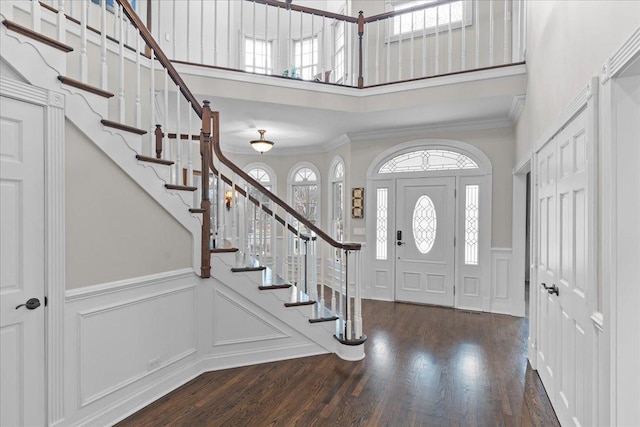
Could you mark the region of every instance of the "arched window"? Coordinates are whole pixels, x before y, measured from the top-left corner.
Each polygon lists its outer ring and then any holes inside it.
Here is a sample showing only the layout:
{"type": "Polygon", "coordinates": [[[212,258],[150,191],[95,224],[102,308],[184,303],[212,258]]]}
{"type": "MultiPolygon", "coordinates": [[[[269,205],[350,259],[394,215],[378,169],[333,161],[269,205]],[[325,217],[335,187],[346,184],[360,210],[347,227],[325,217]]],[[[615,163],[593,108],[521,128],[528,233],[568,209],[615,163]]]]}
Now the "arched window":
{"type": "MultiPolygon", "coordinates": [[[[264,248],[265,255],[269,255],[273,252],[274,244],[273,238],[274,236],[272,228],[273,222],[261,211],[259,207],[251,203],[248,210],[249,220],[248,238],[250,243],[255,242],[264,237],[266,244],[264,248]]],[[[273,192],[276,187],[275,174],[271,168],[266,165],[258,163],[253,163],[248,165],[244,168],[246,172],[268,190],[273,192]]],[[[270,208],[272,203],[268,197],[254,188],[250,186],[249,194],[266,206],[270,208]]]]}
{"type": "Polygon", "coordinates": [[[344,241],[345,226],[344,205],[344,193],[345,167],[342,158],[338,156],[332,162],[330,170],[330,190],[329,200],[330,204],[329,211],[331,221],[330,226],[331,236],[338,241],[344,241]]]}
{"type": "Polygon", "coordinates": [[[422,172],[444,170],[471,169],[478,169],[477,163],[464,154],[446,150],[436,149],[423,149],[401,154],[385,162],[377,172],[381,174],[411,172],[422,172]]]}
{"type": "MultiPolygon", "coordinates": [[[[295,210],[301,214],[312,223],[315,224],[320,222],[320,175],[316,167],[312,163],[303,162],[293,167],[289,175],[289,191],[291,203],[295,210]]],[[[307,231],[306,227],[302,227],[302,231],[307,231]]]]}

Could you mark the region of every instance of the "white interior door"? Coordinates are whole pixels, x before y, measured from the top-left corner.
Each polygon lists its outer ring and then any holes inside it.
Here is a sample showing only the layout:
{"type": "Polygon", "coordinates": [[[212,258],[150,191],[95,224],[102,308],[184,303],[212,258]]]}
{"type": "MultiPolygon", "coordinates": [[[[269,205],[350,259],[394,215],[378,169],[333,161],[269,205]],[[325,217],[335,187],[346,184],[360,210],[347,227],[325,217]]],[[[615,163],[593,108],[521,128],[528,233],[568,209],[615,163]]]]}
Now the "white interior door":
{"type": "Polygon", "coordinates": [[[45,369],[44,330],[44,263],[44,111],[42,107],[2,96],[0,102],[0,375],[0,426],[45,426],[45,399],[44,376],[45,369]],[[34,297],[41,303],[38,308],[33,300],[29,307],[23,304],[34,297]]]}
{"type": "Polygon", "coordinates": [[[538,272],[540,303],[539,355],[538,364],[541,378],[562,425],[591,425],[591,367],[593,352],[593,329],[590,318],[595,290],[590,288],[591,279],[588,274],[589,234],[588,149],[587,112],[583,111],[564,128],[539,154],[540,176],[539,200],[540,206],[540,266],[538,272]]]}
{"type": "Polygon", "coordinates": [[[396,227],[395,300],[447,306],[454,306],[454,243],[455,221],[455,176],[445,178],[413,179],[397,179],[396,198],[396,227]]]}

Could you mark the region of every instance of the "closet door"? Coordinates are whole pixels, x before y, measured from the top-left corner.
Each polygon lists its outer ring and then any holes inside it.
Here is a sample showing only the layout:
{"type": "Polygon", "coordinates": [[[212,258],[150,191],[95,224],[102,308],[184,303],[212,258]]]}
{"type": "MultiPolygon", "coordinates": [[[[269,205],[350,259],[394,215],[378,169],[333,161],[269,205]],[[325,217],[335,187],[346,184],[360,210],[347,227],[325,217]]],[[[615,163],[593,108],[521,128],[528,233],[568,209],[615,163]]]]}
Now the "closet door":
{"type": "Polygon", "coordinates": [[[585,110],[568,123],[554,138],[539,151],[538,156],[539,251],[538,278],[539,314],[538,367],[541,378],[562,425],[591,425],[591,365],[593,357],[593,333],[590,319],[593,290],[589,288],[589,283],[593,283],[587,276],[590,238],[589,234],[588,149],[587,114],[585,110]]]}

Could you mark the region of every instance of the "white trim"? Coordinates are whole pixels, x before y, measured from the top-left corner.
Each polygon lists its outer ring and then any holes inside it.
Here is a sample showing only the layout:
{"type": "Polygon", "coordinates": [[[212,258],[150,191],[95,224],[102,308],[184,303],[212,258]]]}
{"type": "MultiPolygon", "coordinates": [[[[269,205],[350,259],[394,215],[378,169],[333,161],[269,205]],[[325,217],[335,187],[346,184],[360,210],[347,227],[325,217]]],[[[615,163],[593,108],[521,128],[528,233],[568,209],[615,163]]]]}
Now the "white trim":
{"type": "Polygon", "coordinates": [[[346,134],[351,141],[368,141],[382,139],[387,139],[393,137],[407,137],[438,133],[448,133],[454,131],[464,131],[493,129],[513,127],[513,123],[509,118],[502,117],[462,122],[450,122],[414,127],[394,128],[374,131],[353,132],[346,134]]]}
{"type": "Polygon", "coordinates": [[[517,123],[524,108],[526,99],[526,94],[520,94],[513,97],[511,105],[508,114],[509,120],[510,118],[511,123],[515,125],[517,123]]]}
{"type": "MultiPolygon", "coordinates": [[[[526,176],[531,170],[532,163],[530,156],[521,161],[513,170],[512,201],[512,263],[510,283],[513,288],[513,303],[511,315],[523,317],[525,314],[525,297],[524,293],[525,273],[527,266],[525,265],[526,243],[526,213],[527,202],[526,197],[527,181],[526,176]]],[[[530,320],[529,325],[529,337],[535,336],[535,322],[530,319],[535,318],[533,307],[535,306],[535,299],[530,298],[529,302],[530,306],[529,314],[530,320]]]]}
{"type": "Polygon", "coordinates": [[[72,302],[89,298],[93,298],[123,291],[127,289],[133,289],[145,286],[150,286],[183,278],[195,276],[196,272],[191,268],[187,268],[178,270],[154,274],[99,284],[65,291],[66,302],[72,302]]]}
{"type": "Polygon", "coordinates": [[[46,119],[45,146],[45,198],[44,202],[46,226],[44,239],[45,249],[45,295],[47,299],[45,340],[46,348],[45,364],[47,373],[47,420],[49,424],[54,424],[64,419],[64,292],[66,281],[65,238],[65,97],[60,93],[39,88],[26,83],[13,80],[0,76],[0,93],[5,96],[43,106],[45,110],[46,119]]]}
{"type": "Polygon", "coordinates": [[[612,78],[618,75],[618,74],[627,64],[631,63],[632,59],[640,52],[640,27],[638,27],[626,42],[603,64],[601,76],[602,84],[605,85],[612,78]]]}

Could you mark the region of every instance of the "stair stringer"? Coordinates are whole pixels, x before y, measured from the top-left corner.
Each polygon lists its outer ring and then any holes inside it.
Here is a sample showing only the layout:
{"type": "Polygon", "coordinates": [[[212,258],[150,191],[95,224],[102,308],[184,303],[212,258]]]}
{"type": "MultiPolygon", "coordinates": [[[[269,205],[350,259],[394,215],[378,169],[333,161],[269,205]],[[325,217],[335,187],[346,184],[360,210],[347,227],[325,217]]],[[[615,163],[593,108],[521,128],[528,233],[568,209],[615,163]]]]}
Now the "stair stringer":
{"type": "MultiPolygon", "coordinates": [[[[166,189],[167,177],[161,170],[167,166],[147,164],[138,161],[135,156],[142,153],[137,151],[136,146],[140,151],[142,136],[114,129],[106,129],[100,121],[105,118],[98,111],[107,111],[107,100],[74,88],[69,88],[58,80],[61,71],[48,63],[47,57],[41,54],[40,49],[45,49],[48,55],[56,55],[65,56],[64,52],[52,52],[50,47],[42,46],[19,34],[10,34],[6,27],[0,28],[1,57],[32,85],[52,90],[65,95],[65,117],[114,162],[133,180],[183,226],[192,234],[192,263],[195,271],[199,272],[201,220],[197,215],[189,212],[191,205],[187,200],[194,198],[191,192],[183,196],[176,191],[166,189]]],[[[56,64],[65,62],[53,60],[56,64]]]]}
{"type": "Polygon", "coordinates": [[[234,266],[235,254],[217,254],[211,256],[212,275],[219,284],[242,296],[283,321],[300,333],[329,352],[334,353],[344,360],[355,361],[364,359],[364,343],[356,346],[345,345],[339,342],[334,336],[336,332],[336,321],[310,324],[309,320],[317,306],[284,307],[284,303],[290,301],[291,289],[258,290],[261,283],[261,271],[236,273],[232,273],[230,269],[234,266]]]}

